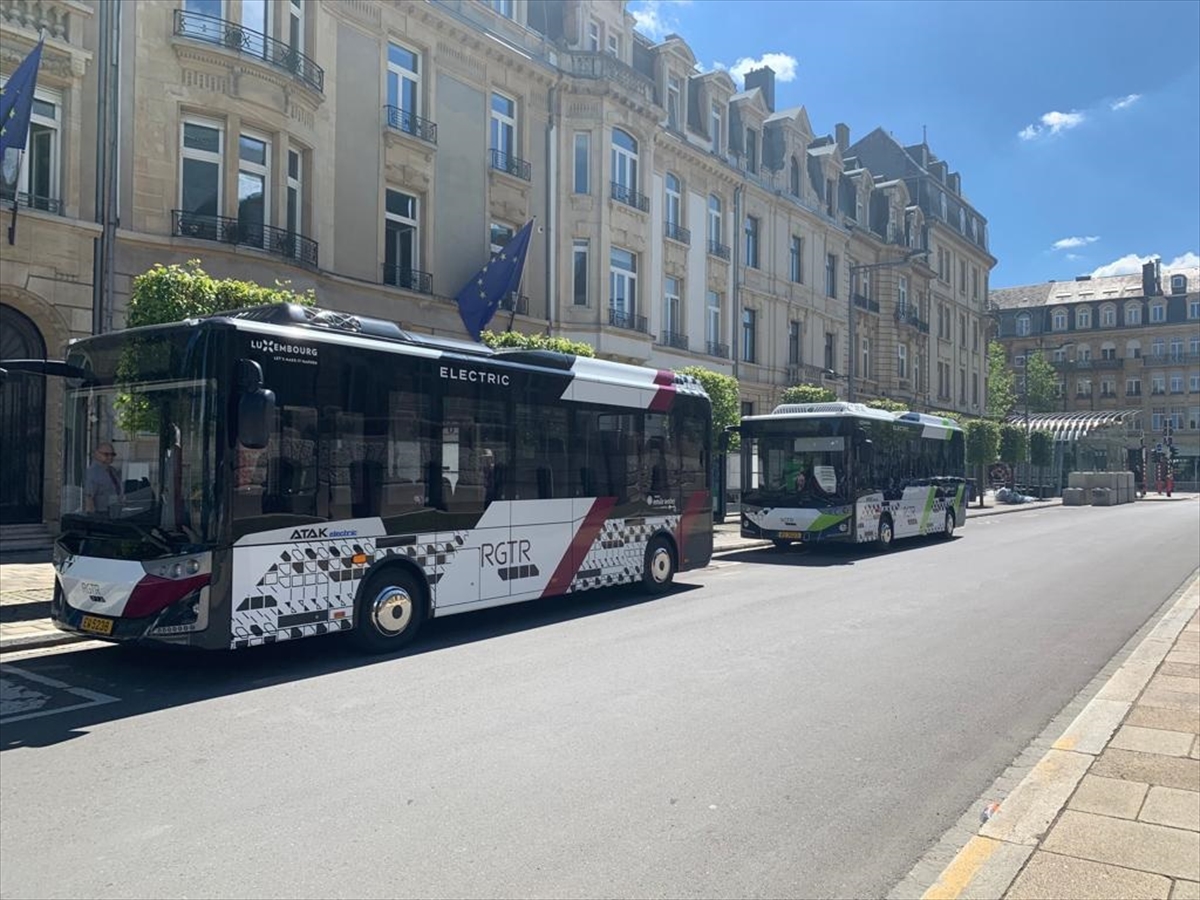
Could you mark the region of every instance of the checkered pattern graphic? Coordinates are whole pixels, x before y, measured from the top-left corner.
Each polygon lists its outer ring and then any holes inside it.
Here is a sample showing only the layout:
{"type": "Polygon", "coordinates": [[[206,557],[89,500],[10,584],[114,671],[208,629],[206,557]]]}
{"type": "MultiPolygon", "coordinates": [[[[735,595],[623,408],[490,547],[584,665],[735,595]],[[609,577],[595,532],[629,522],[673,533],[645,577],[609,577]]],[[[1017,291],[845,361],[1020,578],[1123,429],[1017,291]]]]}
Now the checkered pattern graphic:
{"type": "Polygon", "coordinates": [[[640,581],[646,548],[652,536],[664,530],[674,533],[680,520],[680,515],[606,521],[567,590],[571,593],[590,589],[640,581]]]}
{"type": "Polygon", "coordinates": [[[436,585],[466,538],[467,531],[388,538],[363,537],[289,543],[275,546],[279,553],[255,585],[255,593],[238,600],[232,615],[232,647],[236,649],[349,630],[353,624],[355,599],[362,580],[373,563],[394,556],[408,558],[422,569],[431,585],[436,585]],[[377,546],[377,542],[392,544],[384,549],[377,546]]]}

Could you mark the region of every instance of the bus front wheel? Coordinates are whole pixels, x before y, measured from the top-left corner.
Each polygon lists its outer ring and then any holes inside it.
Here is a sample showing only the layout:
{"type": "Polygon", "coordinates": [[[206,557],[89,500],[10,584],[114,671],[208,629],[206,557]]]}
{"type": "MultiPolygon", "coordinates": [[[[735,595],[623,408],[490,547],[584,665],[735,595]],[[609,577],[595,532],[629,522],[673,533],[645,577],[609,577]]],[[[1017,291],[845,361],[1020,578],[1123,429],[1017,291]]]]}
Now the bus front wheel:
{"type": "Polygon", "coordinates": [[[948,509],[946,515],[945,526],[943,536],[946,540],[953,538],[956,524],[956,519],[954,509],[948,509]]]}
{"type": "Polygon", "coordinates": [[[394,652],[411,642],[425,618],[424,591],[415,576],[402,569],[390,568],[371,576],[361,590],[357,604],[355,628],[350,632],[356,642],[363,650],[374,653],[394,652]]]}
{"type": "Polygon", "coordinates": [[[886,551],[891,549],[894,541],[894,532],[892,520],[889,516],[885,515],[880,519],[877,539],[876,543],[879,550],[886,551]]]}
{"type": "Polygon", "coordinates": [[[652,539],[647,546],[643,571],[643,585],[650,593],[660,593],[666,590],[672,582],[676,569],[675,555],[669,541],[661,535],[652,539]]]}

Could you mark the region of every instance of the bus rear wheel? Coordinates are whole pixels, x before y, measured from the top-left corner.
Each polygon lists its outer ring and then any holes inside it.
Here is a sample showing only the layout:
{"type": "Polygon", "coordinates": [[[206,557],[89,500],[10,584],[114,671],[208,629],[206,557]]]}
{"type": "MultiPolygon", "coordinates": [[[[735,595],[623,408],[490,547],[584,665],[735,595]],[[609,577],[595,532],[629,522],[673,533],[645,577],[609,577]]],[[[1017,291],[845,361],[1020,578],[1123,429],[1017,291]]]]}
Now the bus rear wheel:
{"type": "Polygon", "coordinates": [[[651,593],[660,593],[666,590],[672,583],[676,569],[675,554],[668,540],[661,535],[652,539],[647,546],[642,579],[644,588],[651,593]]]}
{"type": "Polygon", "coordinates": [[[954,509],[948,509],[946,515],[945,526],[943,534],[944,539],[949,540],[953,538],[956,525],[956,519],[954,509]]]}
{"type": "Polygon", "coordinates": [[[890,516],[884,515],[880,520],[876,545],[879,550],[886,551],[892,548],[894,540],[894,530],[892,520],[890,516]]]}
{"type": "Polygon", "coordinates": [[[371,576],[363,586],[357,602],[355,626],[351,633],[355,643],[363,650],[373,653],[386,653],[396,651],[410,643],[423,623],[426,608],[424,592],[416,577],[403,569],[391,568],[371,576]]]}

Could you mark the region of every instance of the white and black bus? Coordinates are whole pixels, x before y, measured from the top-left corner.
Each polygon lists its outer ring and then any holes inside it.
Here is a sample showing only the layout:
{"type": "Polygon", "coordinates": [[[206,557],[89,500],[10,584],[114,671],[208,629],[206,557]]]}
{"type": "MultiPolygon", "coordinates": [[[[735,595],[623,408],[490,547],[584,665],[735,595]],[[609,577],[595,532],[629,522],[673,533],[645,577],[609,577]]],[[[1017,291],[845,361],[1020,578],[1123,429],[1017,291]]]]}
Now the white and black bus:
{"type": "Polygon", "coordinates": [[[966,518],[965,444],[962,430],[954,420],[915,412],[893,413],[851,402],[779,405],[771,414],[743,418],[735,430],[741,435],[741,535],[769,539],[780,548],[795,542],[875,543],[887,549],[896,538],[940,533],[949,539],[966,518]]]}
{"type": "Polygon", "coordinates": [[[712,550],[711,403],[697,380],[685,375],[545,351],[493,351],[476,344],[406,333],[393,323],[292,305],[278,305],[86,338],[68,350],[63,503],[51,618],[59,628],[113,641],[148,640],[213,648],[239,648],[346,630],[371,651],[405,645],[426,618],[623,583],[663,590],[678,571],[706,566],[712,550]]]}

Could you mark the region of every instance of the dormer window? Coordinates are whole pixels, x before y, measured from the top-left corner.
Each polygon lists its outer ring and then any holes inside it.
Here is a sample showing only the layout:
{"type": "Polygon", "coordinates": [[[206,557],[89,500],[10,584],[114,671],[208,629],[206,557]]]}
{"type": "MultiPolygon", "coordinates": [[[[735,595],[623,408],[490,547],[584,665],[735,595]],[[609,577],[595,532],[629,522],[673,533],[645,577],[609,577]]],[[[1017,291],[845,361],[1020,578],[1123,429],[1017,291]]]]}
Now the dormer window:
{"type": "Polygon", "coordinates": [[[757,173],[758,141],[758,132],[752,128],[747,128],[745,139],[746,165],[747,171],[751,173],[757,173]]]}
{"type": "Polygon", "coordinates": [[[800,168],[797,158],[793,156],[790,163],[789,186],[791,195],[799,198],[801,189],[800,172],[800,168]]]}
{"type": "Polygon", "coordinates": [[[680,80],[676,76],[668,75],[667,84],[667,127],[678,132],[681,126],[681,108],[682,88],[680,80]]]}
{"type": "Polygon", "coordinates": [[[1186,294],[1187,290],[1187,276],[1180,274],[1171,275],[1171,294],[1186,294]]]}
{"type": "Polygon", "coordinates": [[[719,105],[714,103],[711,108],[710,126],[712,146],[712,152],[718,155],[722,153],[723,143],[723,117],[721,109],[719,105]]]}

